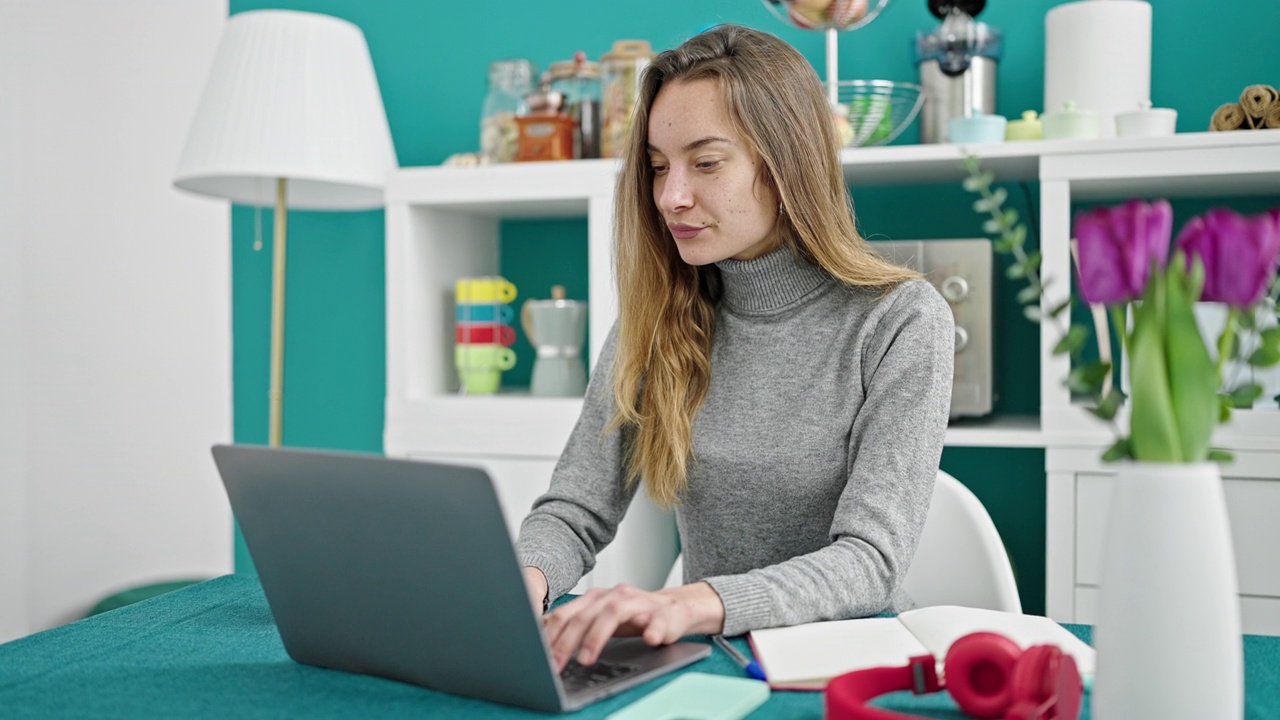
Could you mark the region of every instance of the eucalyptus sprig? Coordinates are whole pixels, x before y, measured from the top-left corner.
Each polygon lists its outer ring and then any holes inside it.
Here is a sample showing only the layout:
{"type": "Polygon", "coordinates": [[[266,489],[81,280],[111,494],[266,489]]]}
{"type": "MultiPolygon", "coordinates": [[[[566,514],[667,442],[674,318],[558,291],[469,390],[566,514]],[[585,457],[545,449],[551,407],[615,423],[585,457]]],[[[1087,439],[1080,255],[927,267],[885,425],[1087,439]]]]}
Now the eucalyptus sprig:
{"type": "MultiPolygon", "coordinates": [[[[1088,361],[1081,356],[1090,332],[1085,326],[1071,321],[1069,312],[1070,298],[1046,310],[1041,303],[1044,291],[1055,279],[1041,276],[1041,253],[1037,250],[1029,252],[1025,248],[1028,232],[1016,209],[1003,207],[1008,193],[1002,188],[993,188],[994,174],[982,170],[978,158],[968,156],[964,162],[968,175],[963,182],[964,189],[980,196],[972,205],[976,213],[987,216],[983,224],[983,231],[995,237],[993,248],[996,252],[1012,256],[1013,262],[1006,271],[1006,276],[1013,280],[1024,279],[1028,284],[1018,292],[1017,299],[1023,306],[1023,314],[1030,321],[1041,324],[1047,318],[1055,329],[1058,340],[1053,350],[1054,355],[1069,355],[1073,367],[1064,384],[1073,391],[1089,398],[1088,410],[1099,418],[1112,423],[1126,396],[1118,387],[1105,388],[1113,365],[1106,360],[1088,361]]],[[[1124,447],[1113,447],[1118,452],[1126,452],[1124,447]]]]}

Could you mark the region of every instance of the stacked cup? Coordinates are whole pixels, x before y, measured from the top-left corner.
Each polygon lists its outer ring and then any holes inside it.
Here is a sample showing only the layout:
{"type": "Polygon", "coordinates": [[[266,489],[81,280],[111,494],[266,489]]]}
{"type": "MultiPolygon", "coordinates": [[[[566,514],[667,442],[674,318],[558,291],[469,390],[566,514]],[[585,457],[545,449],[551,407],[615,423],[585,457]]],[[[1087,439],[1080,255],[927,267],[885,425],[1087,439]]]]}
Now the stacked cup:
{"type": "Polygon", "coordinates": [[[517,290],[513,284],[501,277],[459,278],[455,284],[456,313],[455,348],[455,362],[465,394],[494,394],[500,386],[501,372],[515,366],[516,354],[509,346],[515,341],[515,333],[511,323],[515,312],[509,304],[516,298],[517,290]]]}

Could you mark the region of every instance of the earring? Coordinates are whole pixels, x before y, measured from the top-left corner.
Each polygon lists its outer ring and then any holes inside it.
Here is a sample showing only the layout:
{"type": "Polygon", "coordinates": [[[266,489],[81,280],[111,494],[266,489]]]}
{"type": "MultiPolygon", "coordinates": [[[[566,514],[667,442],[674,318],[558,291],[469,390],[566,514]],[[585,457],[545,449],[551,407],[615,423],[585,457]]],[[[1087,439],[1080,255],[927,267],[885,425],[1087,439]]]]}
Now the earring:
{"type": "Polygon", "coordinates": [[[780,201],[779,200],[778,209],[778,215],[781,216],[786,213],[785,212],[784,207],[782,202],[780,201]]]}

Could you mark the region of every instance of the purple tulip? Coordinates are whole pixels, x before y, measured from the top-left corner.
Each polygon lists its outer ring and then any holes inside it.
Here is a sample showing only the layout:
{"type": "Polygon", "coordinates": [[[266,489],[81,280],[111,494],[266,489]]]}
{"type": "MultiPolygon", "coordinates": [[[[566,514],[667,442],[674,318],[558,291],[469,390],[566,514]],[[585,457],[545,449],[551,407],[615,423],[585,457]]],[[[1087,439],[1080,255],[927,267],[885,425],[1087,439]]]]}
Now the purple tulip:
{"type": "Polygon", "coordinates": [[[1134,200],[1118,206],[1097,208],[1076,215],[1075,234],[1077,241],[1079,284],[1083,298],[1090,304],[1114,304],[1138,298],[1144,291],[1153,261],[1163,268],[1167,261],[1172,230],[1172,209],[1166,200],[1158,200],[1149,204],[1134,200]]]}
{"type": "Polygon", "coordinates": [[[1280,208],[1257,215],[1244,217],[1228,209],[1216,208],[1189,220],[1179,234],[1176,247],[1185,252],[1189,264],[1193,255],[1200,257],[1205,269],[1205,282],[1201,300],[1227,303],[1237,307],[1248,307],[1257,302],[1266,290],[1276,270],[1277,258],[1280,253],[1280,208]]]}

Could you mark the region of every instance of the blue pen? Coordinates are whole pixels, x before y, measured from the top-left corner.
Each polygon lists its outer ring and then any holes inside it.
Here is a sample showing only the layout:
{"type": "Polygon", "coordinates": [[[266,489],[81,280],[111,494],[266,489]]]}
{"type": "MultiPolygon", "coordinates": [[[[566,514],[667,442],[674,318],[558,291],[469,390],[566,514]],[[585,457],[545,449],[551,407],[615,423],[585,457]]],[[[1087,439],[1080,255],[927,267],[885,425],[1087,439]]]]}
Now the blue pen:
{"type": "Polygon", "coordinates": [[[747,676],[762,681],[767,681],[764,673],[758,663],[753,660],[749,660],[740,653],[720,634],[712,635],[712,640],[722,649],[736,662],[742,667],[747,676]]]}

